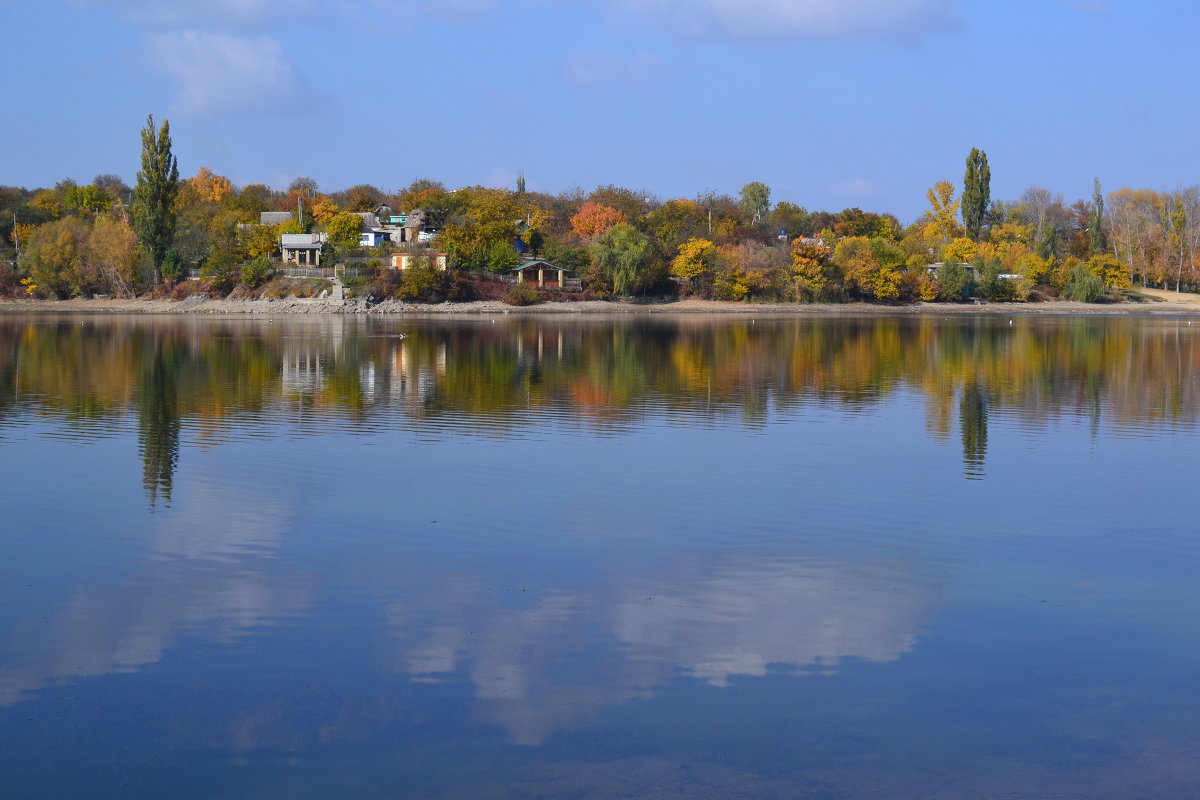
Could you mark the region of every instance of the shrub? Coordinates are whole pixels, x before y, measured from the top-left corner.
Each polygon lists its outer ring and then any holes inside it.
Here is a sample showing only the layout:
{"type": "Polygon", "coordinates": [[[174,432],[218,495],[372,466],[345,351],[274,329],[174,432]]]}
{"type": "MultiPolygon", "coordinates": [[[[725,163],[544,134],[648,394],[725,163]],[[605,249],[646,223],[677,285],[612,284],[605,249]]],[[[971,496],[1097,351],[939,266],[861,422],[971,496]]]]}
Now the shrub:
{"type": "Polygon", "coordinates": [[[960,301],[967,296],[971,281],[970,272],[960,263],[953,260],[946,260],[938,271],[937,279],[942,299],[950,301],[960,301]]]}
{"type": "Polygon", "coordinates": [[[437,293],[439,286],[439,273],[433,265],[426,263],[427,259],[419,258],[402,273],[398,287],[395,291],[395,296],[403,300],[416,300],[431,301],[437,293]]]}
{"type": "Polygon", "coordinates": [[[214,252],[202,266],[200,273],[200,278],[212,291],[225,294],[231,290],[239,272],[234,257],[226,252],[214,252]]]}
{"type": "Polygon", "coordinates": [[[261,256],[242,265],[240,269],[240,277],[242,285],[252,288],[256,288],[268,279],[272,271],[271,263],[267,257],[261,256]]]}
{"type": "Polygon", "coordinates": [[[178,282],[183,276],[183,265],[181,255],[177,249],[172,248],[165,254],[164,259],[160,268],[162,278],[165,282],[172,283],[178,282]]]}
{"type": "Polygon", "coordinates": [[[1103,279],[1092,272],[1086,264],[1079,263],[1072,269],[1070,282],[1066,286],[1066,293],[1069,298],[1080,302],[1091,303],[1098,301],[1106,293],[1103,279]]]}
{"type": "Polygon", "coordinates": [[[539,298],[539,293],[534,287],[525,285],[512,286],[504,298],[504,302],[509,305],[518,306],[525,306],[532,305],[538,302],[539,298]]]}

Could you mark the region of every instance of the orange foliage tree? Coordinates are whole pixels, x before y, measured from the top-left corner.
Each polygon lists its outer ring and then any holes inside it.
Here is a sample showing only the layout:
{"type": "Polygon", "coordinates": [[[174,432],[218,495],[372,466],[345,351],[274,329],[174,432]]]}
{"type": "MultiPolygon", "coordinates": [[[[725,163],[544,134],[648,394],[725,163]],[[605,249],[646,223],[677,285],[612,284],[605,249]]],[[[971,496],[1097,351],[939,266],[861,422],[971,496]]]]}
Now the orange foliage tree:
{"type": "Polygon", "coordinates": [[[615,208],[592,201],[586,201],[571,219],[572,230],[584,240],[592,241],[613,226],[627,222],[627,218],[625,214],[615,208]]]}

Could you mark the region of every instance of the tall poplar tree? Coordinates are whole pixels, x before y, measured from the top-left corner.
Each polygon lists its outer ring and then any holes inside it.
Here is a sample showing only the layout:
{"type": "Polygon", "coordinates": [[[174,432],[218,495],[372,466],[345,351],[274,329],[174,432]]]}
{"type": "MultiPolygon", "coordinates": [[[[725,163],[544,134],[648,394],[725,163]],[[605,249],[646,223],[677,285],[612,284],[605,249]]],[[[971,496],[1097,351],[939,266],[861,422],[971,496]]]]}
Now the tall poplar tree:
{"type": "Polygon", "coordinates": [[[1105,253],[1103,226],[1103,221],[1105,208],[1103,196],[1098,178],[1094,178],[1094,186],[1093,199],[1088,227],[1089,255],[1095,256],[1105,253]]]}
{"type": "Polygon", "coordinates": [[[156,133],[154,119],[151,114],[141,132],[142,143],[141,168],[138,172],[132,211],[135,231],[141,245],[151,257],[154,267],[154,280],[157,284],[161,279],[160,270],[165,257],[172,244],[176,224],[175,201],[179,186],[179,176],[176,158],[172,155],[169,122],[164,120],[160,129],[156,133]]]}
{"type": "Polygon", "coordinates": [[[979,241],[990,202],[990,170],[985,152],[973,147],[966,161],[966,170],[961,205],[962,218],[968,236],[975,241],[979,241]]]}

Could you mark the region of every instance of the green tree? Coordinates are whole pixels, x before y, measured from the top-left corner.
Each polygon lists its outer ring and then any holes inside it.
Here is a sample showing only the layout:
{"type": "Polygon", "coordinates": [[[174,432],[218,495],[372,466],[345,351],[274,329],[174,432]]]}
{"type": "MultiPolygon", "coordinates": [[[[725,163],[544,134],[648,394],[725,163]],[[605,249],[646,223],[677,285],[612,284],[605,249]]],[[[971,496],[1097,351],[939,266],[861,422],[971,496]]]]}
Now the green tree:
{"type": "Polygon", "coordinates": [[[950,259],[943,262],[936,276],[940,291],[939,293],[942,299],[950,301],[960,301],[967,296],[971,282],[970,272],[960,262],[950,259]]]}
{"type": "Polygon", "coordinates": [[[770,188],[763,183],[755,181],[743,186],[739,194],[739,205],[745,215],[751,219],[754,225],[765,219],[770,207],[770,188]]]}
{"type": "Polygon", "coordinates": [[[646,236],[626,222],[614,226],[599,236],[591,247],[594,263],[603,279],[612,286],[614,293],[620,296],[630,296],[650,283],[652,275],[651,269],[653,252],[653,245],[646,236]]]}
{"type": "Polygon", "coordinates": [[[975,241],[980,241],[990,202],[990,169],[985,151],[972,148],[966,160],[966,169],[961,204],[961,213],[968,237],[975,241]]]}
{"type": "Polygon", "coordinates": [[[172,245],[176,223],[175,202],[179,186],[179,176],[176,157],[172,154],[169,122],[165,120],[156,133],[152,114],[141,132],[142,143],[141,168],[138,172],[133,207],[134,229],[142,246],[150,256],[154,270],[154,283],[161,280],[160,268],[166,253],[172,245]]]}
{"type": "Polygon", "coordinates": [[[183,267],[182,258],[179,250],[172,248],[165,255],[161,268],[161,273],[164,280],[174,283],[180,280],[183,275],[183,267]]]}
{"type": "Polygon", "coordinates": [[[499,273],[506,273],[519,265],[521,259],[515,248],[511,243],[504,241],[494,241],[488,251],[488,267],[491,271],[499,273]]]}
{"type": "Polygon", "coordinates": [[[68,187],[64,194],[64,199],[68,205],[91,215],[96,215],[111,208],[114,203],[115,198],[105,190],[95,185],[77,186],[68,187]]]}
{"type": "Polygon", "coordinates": [[[1094,179],[1094,189],[1088,228],[1089,256],[1095,257],[1105,253],[1105,245],[1103,227],[1103,222],[1105,210],[1104,199],[1098,177],[1094,179]]]}
{"type": "Polygon", "coordinates": [[[1093,273],[1087,264],[1079,263],[1074,266],[1071,273],[1071,279],[1065,288],[1069,298],[1080,302],[1089,303],[1095,302],[1105,295],[1105,286],[1103,278],[1093,273]]]}
{"type": "Polygon", "coordinates": [[[331,218],[325,226],[331,243],[339,246],[348,248],[357,246],[362,226],[362,218],[355,213],[344,212],[331,218]]]}

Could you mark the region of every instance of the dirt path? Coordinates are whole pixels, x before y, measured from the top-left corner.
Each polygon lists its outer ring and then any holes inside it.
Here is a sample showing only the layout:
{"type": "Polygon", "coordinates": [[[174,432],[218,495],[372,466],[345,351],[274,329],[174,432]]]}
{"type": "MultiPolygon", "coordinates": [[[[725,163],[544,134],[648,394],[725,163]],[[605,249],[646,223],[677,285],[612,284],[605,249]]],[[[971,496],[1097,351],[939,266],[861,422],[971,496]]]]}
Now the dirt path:
{"type": "Polygon", "coordinates": [[[1181,305],[1200,308],[1200,294],[1177,292],[1166,290],[1144,288],[1137,291],[1141,294],[1159,301],[1176,305],[1181,305]]]}

